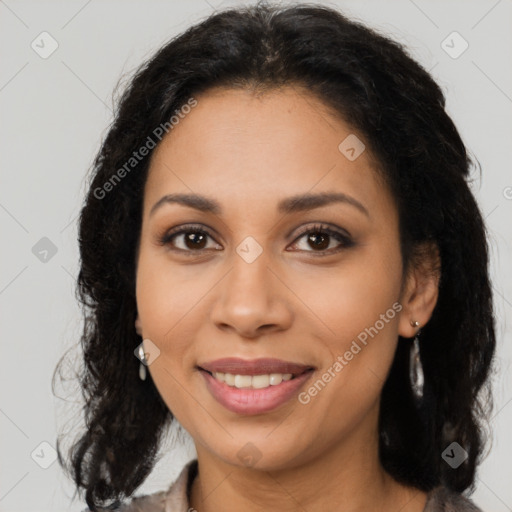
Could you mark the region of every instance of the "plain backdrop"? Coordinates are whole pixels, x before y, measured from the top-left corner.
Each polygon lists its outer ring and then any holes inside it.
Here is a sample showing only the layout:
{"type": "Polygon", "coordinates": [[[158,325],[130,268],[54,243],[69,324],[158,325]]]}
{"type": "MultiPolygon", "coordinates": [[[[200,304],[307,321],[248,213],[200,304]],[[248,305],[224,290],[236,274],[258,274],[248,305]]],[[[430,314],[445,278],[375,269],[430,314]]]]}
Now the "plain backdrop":
{"type": "MultiPolygon", "coordinates": [[[[76,220],[85,190],[85,176],[112,118],[112,92],[119,79],[130,72],[166,41],[215,10],[242,3],[211,0],[151,1],[92,0],[32,1],[1,0],[0,5],[0,156],[1,160],[0,219],[2,231],[2,263],[0,269],[1,342],[3,358],[0,387],[0,511],[37,512],[64,510],[82,511],[86,503],[70,500],[74,489],[55,459],[56,435],[64,431],[78,432],[80,393],[72,381],[60,389],[69,402],[53,397],[51,386],[52,371],[65,350],[77,344],[82,320],[74,294],[78,263],[76,220]]],[[[445,1],[403,0],[399,1],[362,1],[312,2],[333,6],[402,42],[438,81],[447,96],[447,107],[469,149],[483,167],[481,180],[477,172],[472,187],[487,221],[490,237],[498,339],[497,368],[494,383],[496,406],[492,420],[493,434],[491,450],[479,470],[474,501],[486,511],[503,512],[512,510],[512,392],[511,379],[512,249],[512,114],[512,1],[445,1]]],[[[188,437],[182,446],[172,435],[160,462],[137,494],[166,489],[195,451],[188,437]]]]}

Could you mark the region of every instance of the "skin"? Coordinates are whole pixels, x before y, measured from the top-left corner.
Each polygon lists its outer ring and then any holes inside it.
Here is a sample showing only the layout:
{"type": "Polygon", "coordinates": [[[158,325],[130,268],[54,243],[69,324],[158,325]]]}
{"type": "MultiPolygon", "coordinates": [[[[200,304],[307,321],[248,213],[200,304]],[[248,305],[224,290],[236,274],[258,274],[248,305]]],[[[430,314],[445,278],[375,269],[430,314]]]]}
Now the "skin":
{"type": "Polygon", "coordinates": [[[294,86],[257,95],[245,90],[212,89],[196,97],[198,105],[170,131],[153,153],[145,189],[136,286],[138,333],[158,346],[160,354],[148,368],[165,403],[195,441],[200,472],[193,484],[190,505],[200,512],[235,510],[323,511],[341,503],[345,512],[368,510],[422,512],[427,494],[399,484],[381,468],[378,456],[378,422],[380,393],[394,356],[399,334],[411,339],[418,329],[410,324],[414,319],[422,326],[428,322],[438,297],[438,277],[428,271],[431,261],[403,275],[396,204],[375,169],[378,164],[367,149],[352,162],[337,149],[340,142],[355,131],[308,92],[294,86]],[[358,334],[371,326],[398,301],[403,307],[307,405],[294,398],[268,413],[245,416],[228,411],[212,397],[195,365],[224,357],[256,358],[271,357],[311,365],[317,368],[300,392],[308,389],[349,347],[358,334]],[[279,214],[275,207],[282,198],[304,193],[341,192],[362,203],[369,215],[347,203],[334,203],[307,211],[279,214]],[[206,213],[178,204],[165,204],[150,215],[151,207],[168,193],[196,193],[217,200],[223,213],[206,213]],[[165,246],[158,243],[159,236],[187,222],[211,231],[199,252],[180,235],[165,246]],[[333,229],[348,232],[355,245],[345,247],[332,237],[320,249],[300,231],[319,223],[328,223],[333,229]],[[247,236],[252,236],[264,251],[250,264],[235,251],[247,236]],[[250,441],[260,457],[254,467],[246,467],[236,454],[250,441]]]}

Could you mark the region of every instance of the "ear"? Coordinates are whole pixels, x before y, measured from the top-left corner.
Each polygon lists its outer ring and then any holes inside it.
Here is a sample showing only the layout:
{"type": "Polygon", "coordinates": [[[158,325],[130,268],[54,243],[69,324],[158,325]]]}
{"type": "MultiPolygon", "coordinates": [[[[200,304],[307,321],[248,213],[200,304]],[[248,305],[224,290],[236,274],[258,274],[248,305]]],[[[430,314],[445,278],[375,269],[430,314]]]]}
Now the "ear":
{"type": "Polygon", "coordinates": [[[410,262],[409,268],[406,275],[400,302],[403,308],[400,314],[398,333],[405,338],[413,338],[419,329],[426,325],[430,319],[438,299],[441,264],[438,247],[436,243],[425,243],[418,247],[410,262]],[[411,323],[417,321],[420,326],[414,327],[411,323]]]}
{"type": "Polygon", "coordinates": [[[142,325],[138,313],[135,322],[135,329],[138,335],[142,336],[142,325]]]}

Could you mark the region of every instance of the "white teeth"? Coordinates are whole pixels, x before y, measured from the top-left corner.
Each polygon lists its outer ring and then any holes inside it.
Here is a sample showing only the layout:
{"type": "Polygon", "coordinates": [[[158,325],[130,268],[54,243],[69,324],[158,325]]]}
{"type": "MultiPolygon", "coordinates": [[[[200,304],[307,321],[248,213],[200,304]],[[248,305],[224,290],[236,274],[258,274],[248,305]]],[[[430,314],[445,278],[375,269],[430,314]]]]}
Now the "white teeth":
{"type": "Polygon", "coordinates": [[[249,375],[236,375],[235,378],[235,387],[239,388],[243,388],[250,387],[252,384],[252,377],[249,375]]]}
{"type": "Polygon", "coordinates": [[[277,385],[281,383],[283,379],[282,374],[270,374],[270,384],[273,385],[277,385]]]}
{"type": "Polygon", "coordinates": [[[214,372],[213,375],[217,381],[224,382],[231,387],[242,388],[247,388],[260,389],[281,384],[282,381],[287,381],[292,378],[292,374],[282,374],[278,373],[250,376],[252,375],[238,375],[220,372],[214,372]]]}
{"type": "Polygon", "coordinates": [[[252,387],[258,389],[269,387],[270,379],[269,375],[258,375],[252,377],[252,387]]]}
{"type": "MultiPolygon", "coordinates": [[[[226,373],[223,381],[230,386],[235,386],[235,375],[227,373],[226,373]]],[[[221,380],[222,382],[222,379],[218,379],[221,380]]]]}

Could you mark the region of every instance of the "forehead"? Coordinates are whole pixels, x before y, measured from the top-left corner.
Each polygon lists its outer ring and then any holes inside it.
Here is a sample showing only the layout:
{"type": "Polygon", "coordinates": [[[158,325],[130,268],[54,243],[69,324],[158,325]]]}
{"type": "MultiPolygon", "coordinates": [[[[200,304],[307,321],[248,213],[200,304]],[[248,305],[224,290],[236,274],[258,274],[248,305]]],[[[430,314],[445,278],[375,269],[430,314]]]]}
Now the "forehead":
{"type": "Polygon", "coordinates": [[[197,105],[176,124],[163,139],[152,155],[145,193],[145,211],[164,194],[173,192],[202,193],[215,196],[228,207],[236,204],[236,199],[267,204],[271,199],[311,192],[339,191],[377,201],[383,192],[382,181],[375,168],[377,164],[366,148],[356,159],[346,157],[344,141],[348,140],[358,153],[364,147],[363,138],[338,116],[334,115],[321,101],[303,89],[296,87],[288,87],[258,95],[247,90],[213,89],[195,97],[197,105]]]}

